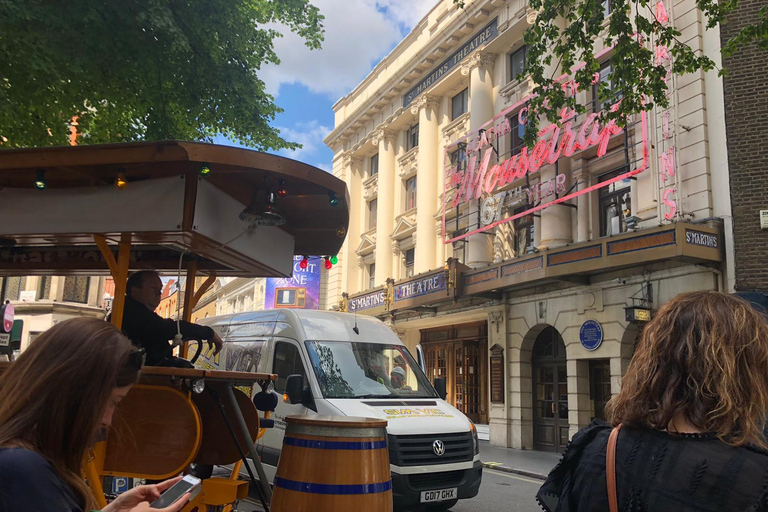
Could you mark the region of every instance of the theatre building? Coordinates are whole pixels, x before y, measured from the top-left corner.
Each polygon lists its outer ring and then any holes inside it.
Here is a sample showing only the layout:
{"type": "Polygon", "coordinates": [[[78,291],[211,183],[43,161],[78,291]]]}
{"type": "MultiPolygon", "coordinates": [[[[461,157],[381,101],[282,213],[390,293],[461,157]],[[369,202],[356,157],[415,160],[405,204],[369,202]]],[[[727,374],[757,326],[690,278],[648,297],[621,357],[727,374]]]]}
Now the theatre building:
{"type": "MultiPolygon", "coordinates": [[[[458,9],[452,0],[441,0],[361,84],[335,104],[335,128],[325,141],[334,151],[333,173],[347,182],[351,197],[349,230],[338,264],[328,275],[328,300],[342,310],[381,317],[414,352],[420,344],[429,378],[446,377],[449,401],[476,423],[488,424],[493,445],[560,452],[576,430],[603,416],[605,403],[618,389],[643,323],[676,294],[689,290],[724,289],[729,278],[732,235],[720,219],[731,212],[721,80],[713,73],[669,77],[670,107],[635,116],[623,127],[598,115],[621,98],[609,81],[611,48],[595,46],[602,66],[589,90],[575,93],[567,75],[560,82],[587,109],[585,114],[563,111],[560,126],[541,120],[539,141],[529,150],[522,141],[533,83],[516,79],[527,58],[522,34],[535,18],[525,1],[475,0],[458,9]],[[602,81],[614,95],[609,102],[596,98],[602,81]]],[[[682,39],[710,55],[719,55],[719,33],[700,24],[694,0],[665,1],[655,11],[682,30],[682,39]]],[[[660,64],[671,66],[666,48],[654,48],[660,64]]]]}

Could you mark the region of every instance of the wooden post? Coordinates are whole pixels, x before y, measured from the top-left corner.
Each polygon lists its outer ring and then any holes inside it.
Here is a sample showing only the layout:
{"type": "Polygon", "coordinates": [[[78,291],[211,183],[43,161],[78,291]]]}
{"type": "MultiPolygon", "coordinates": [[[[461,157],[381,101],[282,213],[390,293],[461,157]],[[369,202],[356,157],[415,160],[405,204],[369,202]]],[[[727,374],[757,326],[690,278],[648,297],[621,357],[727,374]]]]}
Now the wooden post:
{"type": "Polygon", "coordinates": [[[131,233],[123,233],[119,244],[118,257],[116,260],[104,236],[100,235],[94,235],[94,240],[105,259],[115,284],[115,296],[113,302],[111,317],[111,323],[119,329],[122,324],[122,318],[124,309],[126,289],[128,274],[130,263],[131,233]]]}
{"type": "Polygon", "coordinates": [[[117,260],[117,276],[113,276],[115,283],[115,296],[113,302],[111,317],[111,322],[119,329],[121,328],[125,303],[125,299],[128,275],[130,263],[131,233],[122,233],[117,260]]]}

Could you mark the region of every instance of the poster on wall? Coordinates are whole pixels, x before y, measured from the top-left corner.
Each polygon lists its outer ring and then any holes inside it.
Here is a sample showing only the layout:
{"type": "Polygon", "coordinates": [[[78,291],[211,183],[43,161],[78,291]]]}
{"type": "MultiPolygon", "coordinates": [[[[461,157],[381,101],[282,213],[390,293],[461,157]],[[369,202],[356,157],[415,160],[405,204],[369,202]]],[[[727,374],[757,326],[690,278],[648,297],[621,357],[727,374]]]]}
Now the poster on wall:
{"type": "Polygon", "coordinates": [[[293,265],[293,275],[289,278],[266,278],[264,309],[282,308],[319,309],[319,300],[321,265],[321,257],[309,257],[306,268],[301,267],[302,256],[294,256],[293,265]]]}

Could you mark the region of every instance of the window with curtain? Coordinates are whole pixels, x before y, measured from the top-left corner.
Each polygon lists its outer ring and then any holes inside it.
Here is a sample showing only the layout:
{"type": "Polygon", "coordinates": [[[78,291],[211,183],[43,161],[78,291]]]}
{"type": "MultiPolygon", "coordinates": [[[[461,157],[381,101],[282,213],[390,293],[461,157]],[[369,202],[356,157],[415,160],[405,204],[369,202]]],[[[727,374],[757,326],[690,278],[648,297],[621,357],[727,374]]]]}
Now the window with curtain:
{"type": "Polygon", "coordinates": [[[414,266],[415,250],[413,248],[405,251],[405,277],[412,277],[414,274],[414,266]]]}
{"type": "Polygon", "coordinates": [[[405,210],[407,211],[417,206],[417,182],[415,176],[406,180],[405,185],[405,210]]]}

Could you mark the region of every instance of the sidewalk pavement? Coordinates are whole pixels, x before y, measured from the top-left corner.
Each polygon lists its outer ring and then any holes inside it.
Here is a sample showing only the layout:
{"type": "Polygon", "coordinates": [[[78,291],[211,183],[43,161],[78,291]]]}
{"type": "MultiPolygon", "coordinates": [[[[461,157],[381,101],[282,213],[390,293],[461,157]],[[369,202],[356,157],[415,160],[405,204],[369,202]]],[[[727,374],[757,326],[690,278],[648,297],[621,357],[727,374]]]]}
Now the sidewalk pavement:
{"type": "Polygon", "coordinates": [[[560,461],[561,455],[556,453],[506,448],[491,445],[486,441],[480,440],[480,458],[485,468],[517,474],[541,480],[545,480],[550,470],[560,461]]]}

